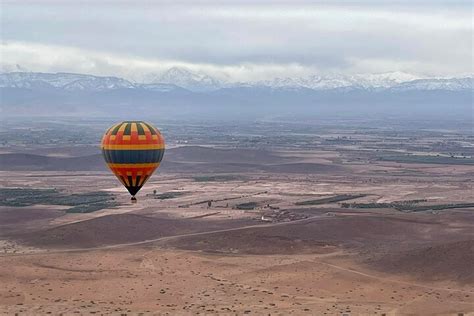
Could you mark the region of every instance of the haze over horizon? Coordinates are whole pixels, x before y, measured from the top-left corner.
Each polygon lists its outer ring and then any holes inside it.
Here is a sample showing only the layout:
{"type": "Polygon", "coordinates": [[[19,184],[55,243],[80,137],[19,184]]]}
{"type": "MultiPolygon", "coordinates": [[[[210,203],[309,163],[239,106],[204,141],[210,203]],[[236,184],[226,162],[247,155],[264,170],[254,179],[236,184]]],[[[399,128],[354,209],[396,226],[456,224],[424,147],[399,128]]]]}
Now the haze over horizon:
{"type": "Polygon", "coordinates": [[[88,1],[73,4],[54,1],[28,1],[2,2],[1,70],[14,71],[19,66],[29,71],[40,72],[67,72],[120,77],[140,82],[147,76],[163,73],[173,67],[185,68],[193,72],[204,73],[225,82],[252,82],[290,77],[371,74],[394,72],[406,73],[416,78],[472,76],[472,7],[469,1],[392,1],[388,4],[366,0],[362,1],[340,1],[336,3],[299,1],[295,3],[280,2],[274,6],[262,1],[255,4],[240,0],[225,4],[213,1],[172,3],[167,1],[156,3],[122,1],[118,4],[105,1],[99,4],[88,1]]]}

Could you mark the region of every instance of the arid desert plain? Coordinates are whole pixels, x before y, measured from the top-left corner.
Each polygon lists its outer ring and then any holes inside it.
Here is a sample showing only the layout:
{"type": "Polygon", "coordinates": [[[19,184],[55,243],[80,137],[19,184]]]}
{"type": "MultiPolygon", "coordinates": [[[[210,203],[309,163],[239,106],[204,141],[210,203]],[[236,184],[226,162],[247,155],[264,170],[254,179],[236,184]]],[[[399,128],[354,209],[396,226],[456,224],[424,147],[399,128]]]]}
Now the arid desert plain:
{"type": "Polygon", "coordinates": [[[138,194],[138,203],[131,205],[128,193],[106,168],[97,145],[100,139],[101,123],[77,141],[60,132],[62,138],[43,145],[41,136],[52,132],[43,126],[25,126],[39,136],[39,141],[21,137],[29,132],[5,126],[0,157],[0,313],[6,315],[73,314],[244,315],[474,315],[474,200],[472,184],[474,169],[472,134],[442,130],[415,132],[405,128],[393,129],[358,127],[341,130],[336,123],[316,129],[296,130],[293,125],[262,123],[247,134],[239,134],[228,127],[196,129],[195,125],[169,124],[162,129],[167,140],[168,148],[161,167],[138,194]]]}

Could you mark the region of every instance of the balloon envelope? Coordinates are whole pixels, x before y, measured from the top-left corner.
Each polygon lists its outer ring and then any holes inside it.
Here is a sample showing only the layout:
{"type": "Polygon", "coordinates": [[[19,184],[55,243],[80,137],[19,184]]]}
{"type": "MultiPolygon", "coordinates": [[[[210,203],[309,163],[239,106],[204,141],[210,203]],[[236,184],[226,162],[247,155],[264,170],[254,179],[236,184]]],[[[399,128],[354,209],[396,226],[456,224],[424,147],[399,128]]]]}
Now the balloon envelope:
{"type": "Polygon", "coordinates": [[[124,121],[110,127],[103,136],[101,145],[103,156],[108,166],[133,197],[137,193],[152,174],[159,166],[164,154],[165,148],[164,139],[158,129],[148,123],[141,121],[124,121]]]}

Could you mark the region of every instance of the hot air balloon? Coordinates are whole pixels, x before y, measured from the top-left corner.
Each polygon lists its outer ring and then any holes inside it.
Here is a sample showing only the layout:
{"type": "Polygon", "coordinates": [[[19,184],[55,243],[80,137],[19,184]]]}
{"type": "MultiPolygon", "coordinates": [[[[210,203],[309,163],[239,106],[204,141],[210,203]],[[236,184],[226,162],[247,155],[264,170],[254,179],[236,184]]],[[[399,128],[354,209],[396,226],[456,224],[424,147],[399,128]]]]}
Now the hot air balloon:
{"type": "Polygon", "coordinates": [[[159,130],[150,124],[142,121],[124,121],[114,125],[107,130],[102,139],[101,145],[103,156],[108,166],[132,196],[132,202],[136,202],[135,196],[145,183],[159,166],[164,154],[165,148],[164,139],[159,130]]]}

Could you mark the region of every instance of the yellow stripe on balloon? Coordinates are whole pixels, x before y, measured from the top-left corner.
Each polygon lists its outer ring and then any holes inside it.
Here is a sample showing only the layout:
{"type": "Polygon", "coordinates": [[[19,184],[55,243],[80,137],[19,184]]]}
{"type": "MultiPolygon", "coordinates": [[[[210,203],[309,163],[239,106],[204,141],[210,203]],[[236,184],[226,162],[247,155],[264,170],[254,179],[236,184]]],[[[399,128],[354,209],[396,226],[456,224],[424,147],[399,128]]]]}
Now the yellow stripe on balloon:
{"type": "Polygon", "coordinates": [[[138,132],[137,125],[137,123],[133,122],[131,125],[131,130],[132,134],[134,132],[138,132]]]}
{"type": "Polygon", "coordinates": [[[122,124],[119,129],[118,132],[124,132],[127,125],[127,123],[122,123],[122,124]]]}
{"type": "Polygon", "coordinates": [[[120,124],[122,123],[116,123],[118,124],[115,124],[111,127],[109,128],[104,136],[106,135],[110,135],[113,130],[120,124]]]}
{"type": "Polygon", "coordinates": [[[110,129],[108,133],[109,135],[112,134],[113,130],[117,128],[117,126],[118,126],[123,123],[118,123],[116,124],[110,128],[110,129]]]}
{"type": "Polygon", "coordinates": [[[146,134],[147,130],[149,132],[150,131],[148,127],[149,126],[145,126],[147,125],[143,123],[139,123],[140,125],[143,129],[146,134]]]}
{"type": "Polygon", "coordinates": [[[148,163],[130,164],[124,163],[126,164],[114,163],[109,163],[107,164],[109,168],[155,168],[159,166],[161,164],[159,163],[148,163]]]}

